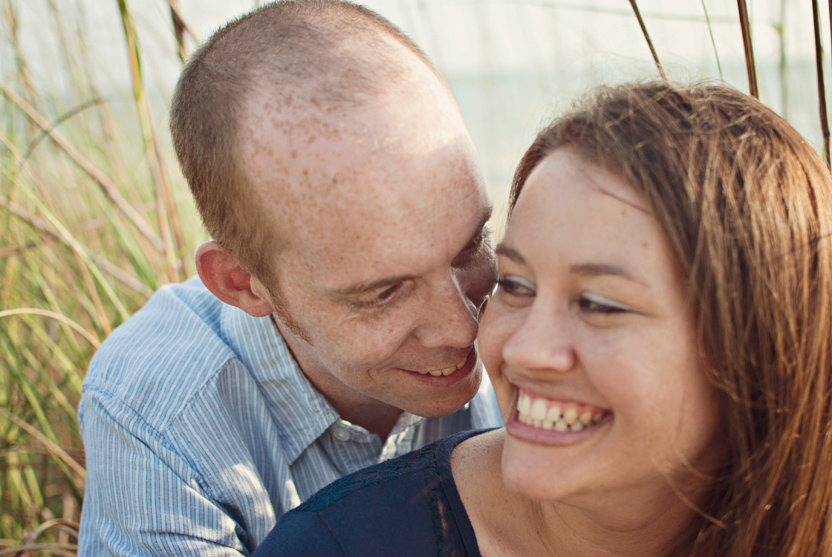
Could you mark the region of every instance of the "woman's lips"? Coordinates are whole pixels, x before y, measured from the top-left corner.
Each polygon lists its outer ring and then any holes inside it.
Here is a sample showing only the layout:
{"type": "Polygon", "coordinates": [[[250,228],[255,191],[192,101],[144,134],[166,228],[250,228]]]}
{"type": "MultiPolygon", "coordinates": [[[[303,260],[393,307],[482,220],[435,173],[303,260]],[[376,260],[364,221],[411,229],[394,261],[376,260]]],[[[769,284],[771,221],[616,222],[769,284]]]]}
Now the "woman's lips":
{"type": "Polygon", "coordinates": [[[613,422],[614,415],[610,410],[600,407],[573,400],[554,398],[519,387],[506,421],[506,430],[510,436],[537,444],[556,446],[565,446],[580,442],[591,437],[613,422]]]}

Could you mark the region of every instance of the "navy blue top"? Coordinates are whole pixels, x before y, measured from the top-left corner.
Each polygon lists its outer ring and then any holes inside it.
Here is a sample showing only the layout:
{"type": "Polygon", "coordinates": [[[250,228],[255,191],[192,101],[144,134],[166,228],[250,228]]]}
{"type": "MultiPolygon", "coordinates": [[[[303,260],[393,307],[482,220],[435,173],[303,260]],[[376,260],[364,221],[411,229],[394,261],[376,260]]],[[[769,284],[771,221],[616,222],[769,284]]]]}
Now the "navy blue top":
{"type": "Polygon", "coordinates": [[[451,471],[451,454],[455,446],[466,439],[488,430],[479,430],[456,434],[399,457],[343,477],[321,490],[297,508],[281,517],[274,528],[252,557],[280,556],[285,557],[299,556],[316,557],[340,556],[349,557],[387,556],[404,557],[480,557],[474,531],[457,490],[451,471]]]}

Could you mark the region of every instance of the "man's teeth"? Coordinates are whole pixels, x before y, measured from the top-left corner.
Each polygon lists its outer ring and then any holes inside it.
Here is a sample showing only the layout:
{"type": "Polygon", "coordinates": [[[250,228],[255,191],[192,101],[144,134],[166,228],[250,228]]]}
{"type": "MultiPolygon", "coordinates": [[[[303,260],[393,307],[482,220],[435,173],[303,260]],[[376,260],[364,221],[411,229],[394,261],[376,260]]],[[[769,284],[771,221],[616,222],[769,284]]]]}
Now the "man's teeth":
{"type": "Polygon", "coordinates": [[[467,361],[467,355],[461,362],[454,366],[444,369],[439,370],[421,371],[417,372],[424,375],[430,374],[432,376],[446,376],[450,375],[460,368],[464,366],[467,361]]]}
{"type": "Polygon", "coordinates": [[[578,409],[571,407],[562,412],[561,407],[557,404],[549,405],[546,399],[532,397],[528,395],[520,395],[518,402],[518,418],[520,422],[531,426],[560,432],[573,431],[580,431],[585,427],[599,422],[604,417],[604,412],[594,412],[587,410],[579,413],[578,409]]]}

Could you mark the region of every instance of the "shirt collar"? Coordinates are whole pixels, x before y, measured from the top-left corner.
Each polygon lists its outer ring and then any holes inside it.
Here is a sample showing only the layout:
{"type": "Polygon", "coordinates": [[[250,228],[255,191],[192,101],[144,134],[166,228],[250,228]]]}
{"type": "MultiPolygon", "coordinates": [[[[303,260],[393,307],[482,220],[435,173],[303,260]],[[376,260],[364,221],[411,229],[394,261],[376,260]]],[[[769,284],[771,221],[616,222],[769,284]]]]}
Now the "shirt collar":
{"type": "Polygon", "coordinates": [[[285,454],[292,462],[322,434],[326,429],[339,420],[339,416],[322,394],[317,391],[304,375],[270,316],[254,317],[233,306],[224,305],[222,319],[222,330],[239,358],[257,382],[273,416],[285,454]]]}
{"type": "MultiPolygon", "coordinates": [[[[257,382],[273,416],[280,436],[282,447],[289,460],[293,462],[331,426],[339,423],[372,435],[363,427],[344,421],[325,398],[306,378],[270,316],[254,317],[235,307],[224,303],[221,328],[226,339],[257,382]]],[[[425,418],[403,411],[389,435],[394,436],[422,422],[425,418]]]]}
{"type": "Polygon", "coordinates": [[[399,418],[391,431],[391,436],[412,427],[424,420],[424,418],[404,411],[399,418]]]}

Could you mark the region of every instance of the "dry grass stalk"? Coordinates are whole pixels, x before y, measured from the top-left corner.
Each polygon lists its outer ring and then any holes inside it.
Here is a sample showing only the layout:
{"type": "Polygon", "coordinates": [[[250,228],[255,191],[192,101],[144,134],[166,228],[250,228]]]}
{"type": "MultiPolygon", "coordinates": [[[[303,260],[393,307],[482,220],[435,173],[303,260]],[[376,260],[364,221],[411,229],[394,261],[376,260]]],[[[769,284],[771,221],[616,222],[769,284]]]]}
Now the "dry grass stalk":
{"type": "MultiPolygon", "coordinates": [[[[150,296],[153,292],[133,277],[77,241],[63,226],[59,231],[42,219],[32,214],[0,195],[0,205],[50,238],[57,240],[69,247],[78,257],[83,256],[94,261],[103,271],[109,274],[133,290],[146,296],[150,296]]],[[[4,134],[0,133],[0,140],[18,160],[22,167],[31,177],[42,193],[45,189],[25,159],[21,158],[15,147],[4,134]]],[[[13,247],[0,249],[0,257],[8,256],[20,250],[13,247]]],[[[106,335],[111,331],[109,323],[101,308],[101,316],[104,321],[106,335]]],[[[94,288],[90,289],[96,301],[96,306],[100,307],[101,302],[94,288]]],[[[79,261],[82,271],[88,277],[86,266],[79,261]]],[[[50,200],[50,195],[43,195],[43,199],[50,200]]],[[[53,209],[52,214],[56,215],[60,212],[53,209]]]]}
{"type": "Polygon", "coordinates": [[[49,543],[43,544],[31,544],[24,547],[16,547],[11,549],[0,551],[0,556],[11,555],[15,557],[27,557],[40,555],[44,552],[48,552],[48,555],[55,556],[64,556],[73,557],[77,555],[77,545],[73,544],[49,543]]]}
{"type": "Polygon", "coordinates": [[[714,36],[710,17],[707,8],[705,4],[705,0],[700,0],[703,10],[706,22],[708,29],[710,40],[713,48],[717,66],[720,79],[724,81],[724,77],[719,55],[714,36]]]}
{"type": "Polygon", "coordinates": [[[161,233],[165,253],[169,264],[168,275],[169,282],[177,282],[180,278],[177,268],[185,269],[185,261],[177,261],[177,252],[182,252],[184,242],[178,224],[177,214],[163,162],[158,152],[156,139],[142,81],[140,58],[136,33],[125,0],[118,0],[119,9],[126,42],[133,86],[134,99],[139,113],[147,159],[156,191],[156,204],[159,228],[161,233]],[[172,230],[178,246],[173,245],[172,230]]]}
{"type": "MultiPolygon", "coordinates": [[[[59,241],[74,251],[79,248],[84,256],[94,261],[97,266],[103,271],[134,291],[146,297],[151,295],[152,291],[135,278],[97,254],[87,247],[66,239],[65,235],[55,230],[45,221],[29,213],[24,209],[0,197],[0,205],[31,225],[49,238],[59,241]]],[[[0,250],[0,258],[20,253],[26,247],[32,248],[37,246],[31,243],[24,246],[14,246],[0,250]]]]}
{"type": "Polygon", "coordinates": [[[630,0],[630,3],[646,41],[661,78],[666,81],[667,77],[648,32],[636,2],[636,0],[630,0]]]}
{"type": "MultiPolygon", "coordinates": [[[[100,345],[100,341],[96,338],[94,334],[84,328],[74,321],[62,315],[55,312],[33,308],[20,308],[10,310],[0,311],[0,318],[5,317],[19,315],[38,315],[51,318],[61,322],[69,326],[83,336],[96,350],[100,345]]],[[[0,407],[0,414],[6,412],[0,407]]]]}
{"type": "MultiPolygon", "coordinates": [[[[105,334],[108,335],[112,332],[112,328],[84,259],[75,242],[67,242],[74,255],[84,279],[87,290],[93,300],[100,322],[104,329],[105,334]]],[[[50,205],[50,212],[52,216],[60,215],[45,187],[37,176],[32,170],[26,159],[21,157],[15,146],[6,138],[4,134],[0,133],[0,139],[7,147],[36,184],[41,195],[41,199],[50,205]]],[[[13,204],[5,203],[9,208],[18,215],[22,213],[22,208],[18,210],[12,209],[13,204]]],[[[66,231],[66,224],[60,220],[62,230],[66,231]]],[[[0,196],[0,202],[2,202],[2,196],[0,196]]],[[[38,225],[39,228],[44,225],[38,225]]]]}
{"type": "MultiPolygon", "coordinates": [[[[46,521],[42,524],[29,535],[23,542],[20,548],[25,548],[29,547],[45,532],[49,530],[59,530],[59,545],[67,544],[69,536],[73,536],[77,540],[80,526],[78,522],[59,518],[46,521]]],[[[69,547],[72,548],[71,544],[69,547]]]]}
{"type": "Polygon", "coordinates": [[[105,194],[127,217],[149,242],[160,252],[164,252],[165,247],[163,242],[141,215],[140,216],[118,191],[116,187],[103,172],[98,169],[55,130],[51,126],[47,120],[41,115],[27,102],[4,84],[0,84],[0,90],[16,105],[38,126],[49,135],[53,142],[57,145],[91,178],[100,186],[105,194]]]}
{"type": "Polygon", "coordinates": [[[754,58],[750,24],[746,2],[745,0],[738,0],[738,9],[743,42],[746,67],[748,77],[749,91],[749,95],[759,99],[759,95],[755,63],[754,58]]]}
{"type": "Polygon", "coordinates": [[[823,51],[821,39],[820,22],[820,14],[818,0],[812,0],[813,19],[814,41],[818,94],[818,100],[820,124],[823,138],[823,157],[829,167],[830,164],[830,133],[828,121],[826,102],[824,73],[823,60],[823,51]]]}
{"type": "Polygon", "coordinates": [[[184,44],[185,24],[179,12],[179,4],[178,0],[168,0],[169,7],[174,31],[174,35],[176,39],[180,61],[184,63],[187,57],[184,44]]]}

